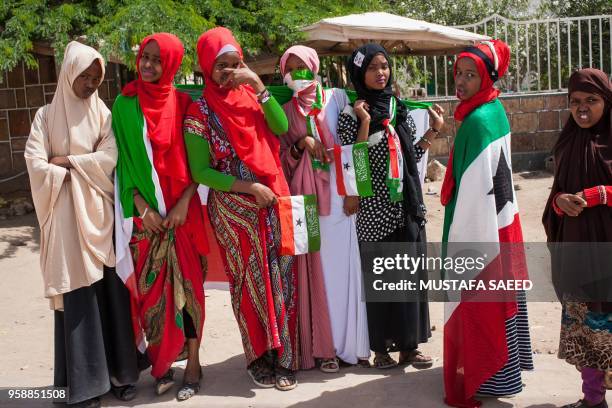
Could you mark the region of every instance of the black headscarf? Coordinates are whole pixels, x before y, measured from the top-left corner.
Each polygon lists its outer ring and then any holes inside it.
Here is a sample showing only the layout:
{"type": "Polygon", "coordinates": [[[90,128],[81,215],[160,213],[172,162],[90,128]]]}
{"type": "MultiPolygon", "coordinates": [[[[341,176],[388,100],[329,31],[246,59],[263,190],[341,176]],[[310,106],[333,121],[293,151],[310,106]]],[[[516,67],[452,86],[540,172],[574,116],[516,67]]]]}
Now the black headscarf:
{"type": "MultiPolygon", "coordinates": [[[[604,113],[599,122],[589,129],[582,129],[570,115],[553,149],[556,169],[553,184],[543,217],[543,222],[550,248],[556,248],[557,253],[552,259],[552,271],[558,294],[562,296],[561,292],[575,295],[581,287],[586,289],[583,293],[587,293],[597,299],[610,299],[612,287],[612,271],[608,262],[602,262],[601,248],[607,248],[596,243],[612,243],[612,209],[604,205],[584,209],[578,217],[556,215],[551,205],[558,193],[574,194],[585,189],[600,185],[612,185],[612,86],[608,77],[604,72],[596,69],[583,69],[573,73],[569,80],[568,98],[574,92],[578,91],[596,94],[602,97],[605,102],[604,113]],[[590,242],[590,246],[583,247],[583,256],[577,256],[572,248],[551,244],[556,242],[563,243],[590,242]]],[[[611,310],[612,303],[595,303],[588,305],[597,310],[611,310]]]]}
{"type": "Polygon", "coordinates": [[[597,94],[605,100],[604,113],[600,121],[590,129],[582,129],[570,115],[553,149],[553,153],[556,165],[554,182],[544,215],[543,222],[549,242],[605,242],[612,241],[612,219],[608,209],[604,206],[585,209],[579,217],[558,217],[552,209],[552,201],[558,193],[573,193],[599,185],[612,185],[612,108],[612,86],[606,74],[598,69],[584,69],[575,72],[570,78],[568,96],[577,91],[597,94]]]}
{"type": "Polygon", "coordinates": [[[391,59],[384,47],[375,43],[370,43],[355,49],[347,63],[347,68],[352,83],[357,94],[357,98],[365,100],[369,106],[369,113],[371,117],[369,135],[384,129],[382,122],[386,119],[390,119],[392,114],[389,110],[391,98],[396,98],[396,111],[395,128],[399,137],[404,159],[403,202],[406,213],[424,220],[425,212],[422,195],[420,180],[416,163],[411,131],[406,122],[408,114],[408,110],[399,99],[394,96],[392,91],[393,75],[391,67],[387,84],[383,90],[369,90],[365,83],[365,75],[368,65],[377,54],[382,54],[389,63],[391,59]]]}
{"type": "MultiPolygon", "coordinates": [[[[393,94],[392,86],[393,82],[393,73],[390,67],[390,75],[386,87],[382,90],[374,90],[368,89],[365,83],[365,75],[368,66],[372,60],[376,55],[381,54],[390,62],[389,56],[385,48],[378,44],[374,43],[369,43],[355,50],[347,62],[347,69],[358,98],[366,101],[370,108],[369,112],[371,117],[370,128],[370,134],[378,132],[383,128],[382,121],[386,119],[390,119],[391,114],[389,109],[391,98],[395,98],[393,94]]],[[[406,118],[408,111],[399,99],[397,100],[396,119],[396,123],[402,123],[406,118]]]]}

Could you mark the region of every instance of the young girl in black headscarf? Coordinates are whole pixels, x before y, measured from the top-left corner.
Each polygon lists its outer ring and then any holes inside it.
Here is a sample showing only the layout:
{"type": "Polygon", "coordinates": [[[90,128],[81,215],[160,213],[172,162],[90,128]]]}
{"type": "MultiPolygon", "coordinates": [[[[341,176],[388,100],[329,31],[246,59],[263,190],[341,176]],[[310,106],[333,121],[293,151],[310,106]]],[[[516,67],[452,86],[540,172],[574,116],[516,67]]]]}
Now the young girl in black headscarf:
{"type": "MultiPolygon", "coordinates": [[[[426,241],[425,232],[425,214],[419,177],[416,165],[433,138],[443,126],[442,110],[438,105],[430,110],[430,128],[420,143],[414,146],[416,127],[405,106],[393,95],[392,86],[393,82],[389,56],[384,48],[377,44],[367,44],[354,51],[347,64],[348,71],[358,97],[353,107],[347,107],[339,117],[337,136],[344,145],[368,141],[368,151],[374,195],[370,197],[346,196],[344,205],[346,214],[357,213],[357,233],[360,244],[367,242],[414,242],[424,245],[426,241]]],[[[417,302],[371,302],[367,304],[368,325],[371,348],[375,353],[374,363],[377,368],[389,368],[398,364],[388,354],[399,350],[400,363],[412,364],[422,369],[431,366],[432,359],[418,351],[417,347],[431,336],[427,301],[417,302]]]]}
{"type": "MultiPolygon", "coordinates": [[[[604,243],[612,242],[612,85],[607,75],[598,69],[584,69],[574,73],[570,78],[568,93],[571,114],[553,150],[556,165],[554,182],[543,218],[543,222],[549,242],[581,242],[604,243]]],[[[582,372],[584,399],[564,408],[606,407],[604,378],[607,371],[612,370],[612,303],[603,301],[582,302],[572,301],[579,281],[584,283],[591,279],[597,280],[600,289],[596,300],[609,300],[612,274],[609,263],[605,264],[587,259],[579,266],[581,273],[562,257],[552,257],[553,274],[557,283],[556,288],[563,305],[563,311],[559,355],[582,372]]]]}

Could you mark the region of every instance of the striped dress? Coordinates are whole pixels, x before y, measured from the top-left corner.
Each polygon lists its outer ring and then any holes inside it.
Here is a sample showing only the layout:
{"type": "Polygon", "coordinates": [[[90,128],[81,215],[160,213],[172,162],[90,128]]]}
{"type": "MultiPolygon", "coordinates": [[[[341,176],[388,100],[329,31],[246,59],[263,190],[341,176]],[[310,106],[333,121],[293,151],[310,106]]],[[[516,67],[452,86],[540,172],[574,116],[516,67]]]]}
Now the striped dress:
{"type": "Polygon", "coordinates": [[[489,396],[500,396],[516,394],[521,391],[523,386],[521,376],[521,370],[533,370],[533,358],[529,331],[527,305],[525,292],[521,291],[517,293],[517,299],[518,313],[505,321],[505,325],[508,348],[508,361],[505,366],[480,387],[478,394],[489,396]]]}

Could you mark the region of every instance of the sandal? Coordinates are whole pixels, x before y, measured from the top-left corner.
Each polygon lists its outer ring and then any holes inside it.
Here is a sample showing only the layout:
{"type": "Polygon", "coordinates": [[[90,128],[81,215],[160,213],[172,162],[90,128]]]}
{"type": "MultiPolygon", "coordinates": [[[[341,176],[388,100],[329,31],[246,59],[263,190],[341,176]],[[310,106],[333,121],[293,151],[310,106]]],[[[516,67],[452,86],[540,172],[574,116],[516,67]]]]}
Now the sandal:
{"type": "Polygon", "coordinates": [[[425,356],[421,351],[415,349],[408,352],[404,352],[400,353],[398,365],[411,365],[418,369],[424,369],[432,367],[433,363],[433,359],[429,356],[425,356]]]}
{"type": "Polygon", "coordinates": [[[111,390],[113,394],[118,400],[123,401],[130,401],[134,399],[136,395],[136,389],[135,385],[129,384],[122,386],[111,386],[111,390]]]}
{"type": "Polygon", "coordinates": [[[266,364],[262,357],[254,362],[247,368],[247,372],[253,380],[254,384],[261,388],[271,388],[275,387],[275,378],[274,373],[270,367],[266,364]]]}
{"type": "Polygon", "coordinates": [[[100,397],[96,397],[89,399],[73,405],[71,405],[71,407],[78,408],[100,408],[101,406],[101,401],[100,397]]]}
{"type": "Polygon", "coordinates": [[[169,369],[164,375],[156,380],[155,387],[155,391],[158,396],[163,394],[171,388],[175,384],[173,377],[174,377],[174,373],[173,369],[169,369]]]}
{"type": "Polygon", "coordinates": [[[198,382],[184,382],[180,389],[178,390],[177,395],[177,401],[184,401],[189,399],[199,392],[200,388],[200,382],[202,378],[202,372],[200,366],[199,377],[198,382]]]}
{"type": "Polygon", "coordinates": [[[357,366],[361,367],[362,368],[371,368],[371,363],[370,365],[369,359],[358,359],[357,366]]]}
{"type": "Polygon", "coordinates": [[[374,366],[378,369],[386,369],[395,367],[399,364],[387,353],[383,354],[377,354],[374,359],[374,366]]]}
{"type": "Polygon", "coordinates": [[[327,373],[335,373],[339,372],[340,368],[339,366],[339,362],[337,358],[332,358],[330,359],[325,359],[321,360],[320,367],[319,367],[322,372],[327,373]]]}
{"type": "Polygon", "coordinates": [[[282,367],[276,368],[275,385],[276,388],[281,391],[288,391],[293,389],[297,387],[298,383],[294,372],[282,367]]]}
{"type": "Polygon", "coordinates": [[[576,403],[564,405],[562,408],[608,408],[607,401],[606,403],[605,397],[599,404],[595,405],[588,405],[586,401],[582,399],[576,402],[576,403]]]}

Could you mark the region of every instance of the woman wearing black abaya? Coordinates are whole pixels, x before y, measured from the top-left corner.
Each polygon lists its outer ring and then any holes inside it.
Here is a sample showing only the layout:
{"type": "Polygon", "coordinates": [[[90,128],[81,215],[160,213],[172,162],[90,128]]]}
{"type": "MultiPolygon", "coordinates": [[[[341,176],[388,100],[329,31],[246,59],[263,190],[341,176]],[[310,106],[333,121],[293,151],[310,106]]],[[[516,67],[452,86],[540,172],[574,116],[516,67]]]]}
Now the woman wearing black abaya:
{"type": "MultiPolygon", "coordinates": [[[[570,78],[568,94],[571,114],[553,150],[556,166],[554,184],[542,219],[549,243],[612,243],[612,133],[611,128],[612,86],[607,75],[598,69],[584,69],[574,73],[570,78]]],[[[557,292],[563,305],[563,310],[559,356],[581,370],[584,398],[573,404],[566,405],[565,408],[606,407],[604,378],[606,372],[612,368],[612,305],[609,301],[612,287],[612,268],[595,257],[582,257],[579,266],[566,254],[570,251],[563,248],[552,257],[553,275],[557,292]]],[[[591,253],[597,245],[590,245],[585,251],[591,253]]]]}
{"type": "MultiPolygon", "coordinates": [[[[422,252],[426,243],[425,230],[425,214],[419,177],[416,164],[425,151],[421,145],[413,146],[416,128],[406,108],[392,93],[392,74],[386,49],[377,44],[367,44],[354,51],[346,65],[357,94],[357,100],[352,108],[348,107],[339,115],[338,136],[344,145],[368,141],[368,151],[374,195],[370,197],[347,196],[343,207],[348,215],[357,212],[357,232],[360,245],[366,242],[414,242],[422,252]]],[[[367,302],[367,310],[370,345],[375,354],[374,364],[378,368],[388,368],[397,365],[388,353],[398,351],[400,363],[412,364],[419,368],[431,367],[432,359],[418,351],[418,344],[425,342],[431,336],[427,301],[413,302],[367,302]]],[[[431,127],[425,135],[431,138],[443,126],[442,109],[436,105],[430,112],[431,127]]]]}

